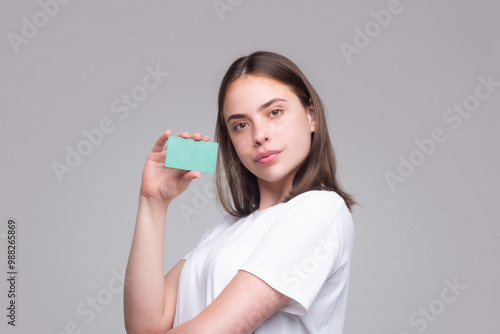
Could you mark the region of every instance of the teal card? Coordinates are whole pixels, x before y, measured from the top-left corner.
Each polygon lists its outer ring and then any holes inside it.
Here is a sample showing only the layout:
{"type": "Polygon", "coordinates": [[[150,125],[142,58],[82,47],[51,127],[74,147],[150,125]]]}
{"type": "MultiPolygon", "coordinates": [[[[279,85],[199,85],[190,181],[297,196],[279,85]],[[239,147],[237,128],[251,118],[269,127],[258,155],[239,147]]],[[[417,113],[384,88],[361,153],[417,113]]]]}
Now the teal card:
{"type": "Polygon", "coordinates": [[[216,165],[218,149],[218,143],[202,141],[196,141],[192,139],[188,139],[175,136],[169,136],[167,143],[167,149],[165,163],[166,167],[191,171],[198,171],[204,173],[214,174],[216,170],[216,165]]]}

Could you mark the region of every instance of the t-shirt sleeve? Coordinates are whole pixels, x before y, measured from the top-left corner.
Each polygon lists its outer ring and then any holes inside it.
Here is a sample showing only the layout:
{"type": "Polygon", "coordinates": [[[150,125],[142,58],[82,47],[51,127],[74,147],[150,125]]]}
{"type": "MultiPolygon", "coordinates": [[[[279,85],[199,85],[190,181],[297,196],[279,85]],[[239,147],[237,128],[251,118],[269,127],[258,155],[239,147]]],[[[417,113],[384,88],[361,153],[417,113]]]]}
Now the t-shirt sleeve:
{"type": "Polygon", "coordinates": [[[265,236],[258,245],[256,249],[240,269],[249,272],[258,277],[275,289],[293,299],[281,310],[286,312],[301,315],[306,313],[328,278],[333,274],[342,250],[343,242],[341,216],[338,211],[347,210],[343,200],[336,193],[324,191],[313,191],[296,196],[279,209],[272,218],[272,222],[265,236]]]}

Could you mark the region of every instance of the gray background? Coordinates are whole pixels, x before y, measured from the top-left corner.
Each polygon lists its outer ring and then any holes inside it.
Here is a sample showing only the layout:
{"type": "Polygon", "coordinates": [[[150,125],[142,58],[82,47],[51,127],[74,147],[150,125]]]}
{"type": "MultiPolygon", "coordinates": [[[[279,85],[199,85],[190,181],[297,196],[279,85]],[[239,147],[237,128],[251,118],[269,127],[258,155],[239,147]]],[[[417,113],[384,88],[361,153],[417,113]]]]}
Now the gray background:
{"type": "MultiPolygon", "coordinates": [[[[459,1],[401,0],[400,10],[387,25],[373,32],[370,43],[347,61],[339,46],[344,42],[354,45],[355,28],[375,27],[372,12],[386,9],[390,1],[255,1],[219,0],[231,9],[219,16],[212,1],[75,1],[59,5],[58,11],[44,23],[39,2],[6,0],[0,4],[1,86],[0,150],[1,154],[0,300],[1,333],[63,333],[74,325],[83,333],[124,333],[120,276],[126,265],[134,227],[141,173],[148,152],[163,130],[200,132],[213,138],[216,113],[216,96],[222,75],[233,60],[258,49],[280,52],[296,62],[317,89],[328,110],[329,125],[343,184],[363,206],[355,208],[356,240],[345,329],[345,333],[499,333],[500,298],[498,260],[500,230],[495,212],[499,182],[498,134],[500,95],[499,87],[455,128],[443,118],[447,110],[474,94],[480,76],[500,82],[499,3],[495,1],[459,1]],[[7,326],[6,236],[9,216],[18,221],[18,275],[17,328],[7,326]],[[65,163],[67,145],[74,149],[85,138],[81,131],[95,129],[107,117],[114,128],[60,183],[52,167],[53,162],[65,163]],[[400,158],[418,157],[416,141],[431,137],[434,128],[441,128],[447,138],[392,190],[384,176],[386,172],[397,173],[400,158]],[[149,66],[170,74],[124,118],[112,111],[111,103],[141,84],[149,66]],[[23,17],[32,22],[34,15],[42,27],[15,50],[7,37],[12,33],[22,36],[23,17]],[[463,286],[450,304],[440,301],[446,280],[463,286]],[[97,299],[94,317],[88,302],[97,299]],[[419,314],[430,307],[429,320],[419,314]]],[[[167,224],[165,265],[169,268],[196,244],[202,234],[222,216],[214,201],[210,175],[203,175],[169,209],[167,224]]]]}

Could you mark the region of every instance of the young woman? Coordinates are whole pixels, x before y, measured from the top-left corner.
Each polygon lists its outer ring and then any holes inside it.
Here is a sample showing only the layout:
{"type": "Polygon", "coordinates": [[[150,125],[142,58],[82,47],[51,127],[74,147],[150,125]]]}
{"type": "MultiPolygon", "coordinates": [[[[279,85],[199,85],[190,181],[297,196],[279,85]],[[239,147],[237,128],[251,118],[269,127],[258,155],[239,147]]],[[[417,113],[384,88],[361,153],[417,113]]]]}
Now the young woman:
{"type": "MultiPolygon", "coordinates": [[[[221,83],[216,130],[219,152],[216,177],[218,198],[227,214],[217,225],[205,233],[197,247],[182,259],[164,276],[163,259],[166,212],[171,202],[188,187],[191,181],[201,176],[201,172],[177,170],[164,167],[166,151],[165,145],[171,133],[168,129],[158,140],[149,155],[143,173],[137,220],[127,269],[124,302],[126,328],[129,333],[271,333],[342,333],[345,311],[354,232],[350,209],[356,203],[341,187],[337,179],[334,155],[328,132],[324,108],[317,93],[296,65],[286,58],[272,52],[256,52],[237,60],[231,65],[221,83]]],[[[209,141],[208,137],[186,133],[177,134],[181,137],[209,141]]]]}

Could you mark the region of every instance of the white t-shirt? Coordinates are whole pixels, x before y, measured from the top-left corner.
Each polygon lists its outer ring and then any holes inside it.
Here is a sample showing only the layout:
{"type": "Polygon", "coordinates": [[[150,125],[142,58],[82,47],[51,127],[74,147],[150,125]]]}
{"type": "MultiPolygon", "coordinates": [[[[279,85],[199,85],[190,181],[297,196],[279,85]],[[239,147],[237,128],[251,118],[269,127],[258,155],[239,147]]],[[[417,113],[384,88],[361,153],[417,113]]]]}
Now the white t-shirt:
{"type": "Polygon", "coordinates": [[[289,303],[270,317],[255,330],[255,334],[304,333],[342,333],[347,299],[350,263],[354,237],[354,229],[351,215],[342,198],[333,191],[309,191],[295,197],[286,203],[281,203],[261,211],[256,211],[245,218],[225,217],[214,227],[205,233],[196,248],[185,256],[186,261],[180,276],[174,327],[195,317],[217,297],[239,270],[247,271],[258,277],[275,289],[292,299],[289,303]]]}

